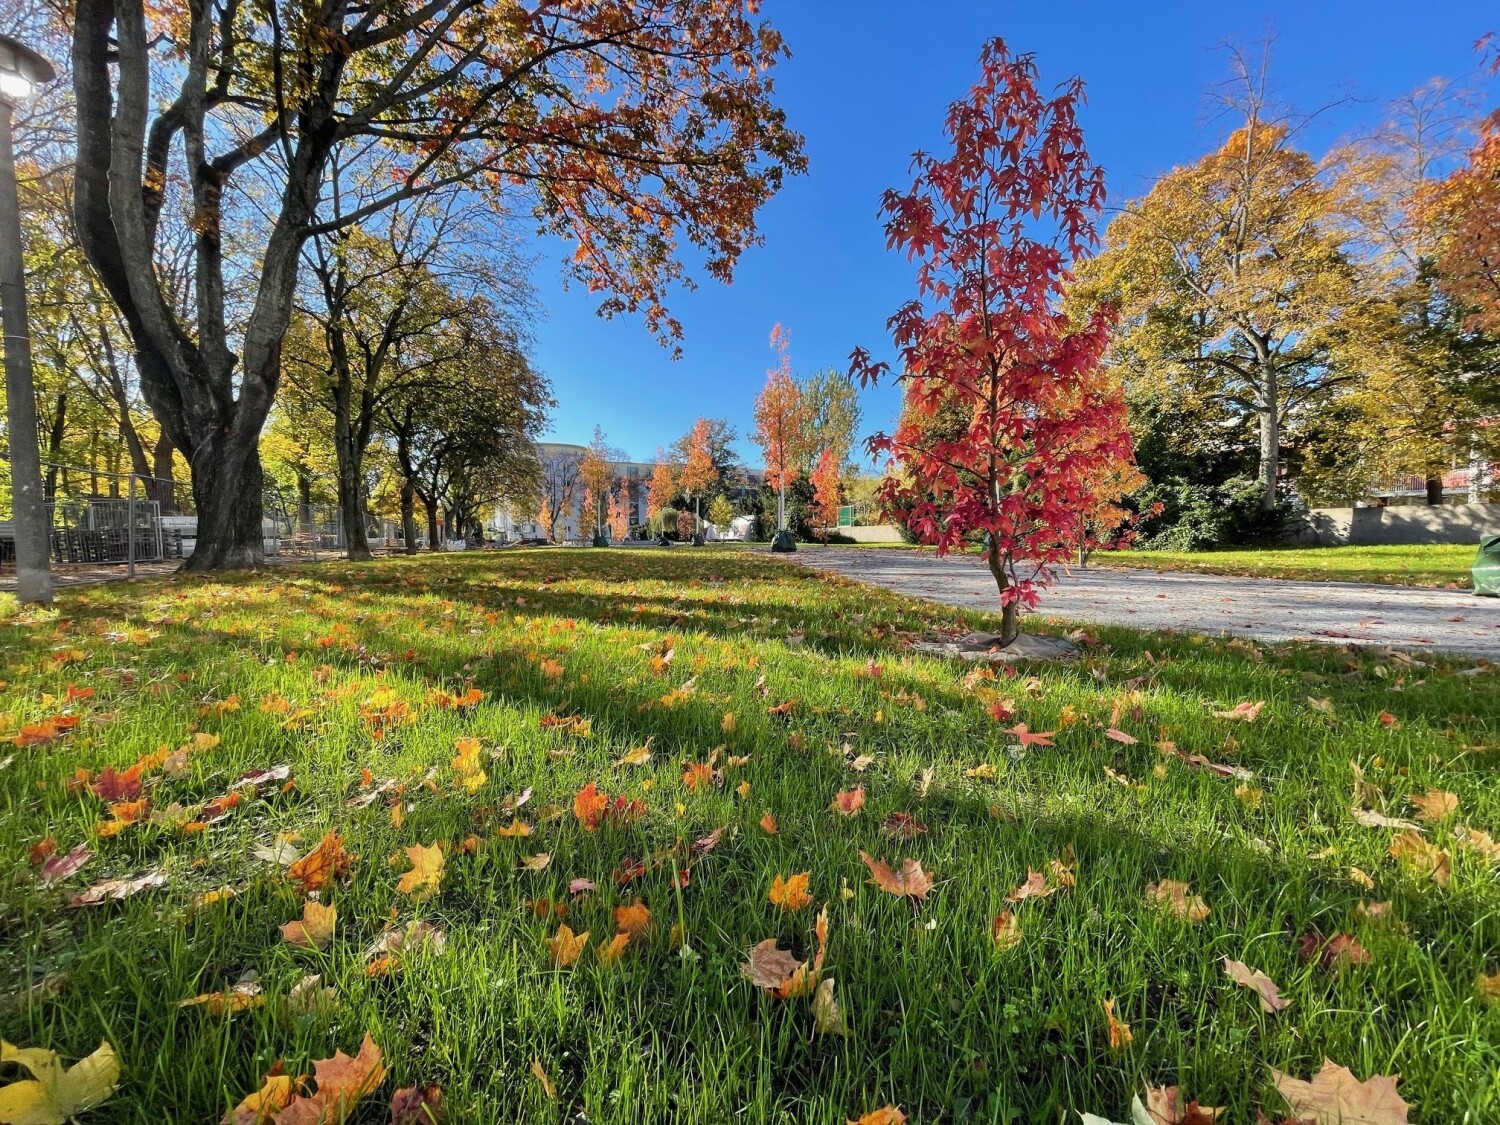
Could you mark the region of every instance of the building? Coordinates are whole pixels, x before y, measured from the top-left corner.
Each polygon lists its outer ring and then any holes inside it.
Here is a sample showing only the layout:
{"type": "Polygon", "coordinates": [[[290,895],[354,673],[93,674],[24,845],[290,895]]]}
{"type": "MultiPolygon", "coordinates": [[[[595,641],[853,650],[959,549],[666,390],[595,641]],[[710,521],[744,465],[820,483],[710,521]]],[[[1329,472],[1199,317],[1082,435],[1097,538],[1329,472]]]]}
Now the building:
{"type": "MultiPolygon", "coordinates": [[[[583,511],[583,487],[577,476],[577,470],[588,450],[584,445],[541,441],[538,451],[543,467],[542,503],[554,514],[551,538],[558,541],[582,539],[592,533],[592,521],[583,511]]],[[[626,483],[630,525],[636,527],[647,524],[647,490],[657,462],[619,460],[610,462],[613,475],[626,483]]],[[[495,509],[488,532],[501,541],[548,537],[541,520],[528,516],[519,518],[502,504],[495,509]]],[[[742,469],[742,479],[726,491],[735,500],[756,490],[764,483],[764,469],[742,469]]]]}

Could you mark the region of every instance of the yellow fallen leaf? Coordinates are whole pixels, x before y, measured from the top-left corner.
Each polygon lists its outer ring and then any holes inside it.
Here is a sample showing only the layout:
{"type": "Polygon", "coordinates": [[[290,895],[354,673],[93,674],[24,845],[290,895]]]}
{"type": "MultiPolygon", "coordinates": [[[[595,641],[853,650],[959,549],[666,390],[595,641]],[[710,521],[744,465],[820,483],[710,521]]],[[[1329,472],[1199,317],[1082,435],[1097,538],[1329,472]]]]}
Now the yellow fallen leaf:
{"type": "Polygon", "coordinates": [[[1128,1046],[1133,1042],[1133,1035],[1129,1024],[1115,1016],[1114,999],[1106,999],[1101,1002],[1107,1021],[1109,1047],[1114,1050],[1118,1050],[1128,1046]]]}
{"type": "Polygon", "coordinates": [[[786,911],[799,910],[811,903],[812,897],[808,891],[810,873],[800,873],[785,879],[780,874],[776,875],[768,894],[768,901],[786,911]]]}
{"type": "Polygon", "coordinates": [[[553,964],[558,967],[567,967],[575,963],[588,943],[590,935],[588,931],[575,935],[569,926],[561,923],[555,936],[545,939],[553,964]]]}
{"type": "Polygon", "coordinates": [[[534,1059],[531,1065],[531,1072],[539,1081],[547,1098],[556,1101],[556,1090],[555,1086],[548,1076],[539,1059],[534,1059]]]}
{"type": "Polygon", "coordinates": [[[444,875],[445,858],[440,844],[436,842],[430,845],[414,845],[404,849],[413,867],[398,880],[397,888],[398,892],[411,895],[420,899],[429,897],[439,890],[444,875]]]}
{"type": "Polygon", "coordinates": [[[280,927],[283,938],[288,944],[321,950],[327,946],[332,937],[338,912],[334,906],[308,900],[304,905],[302,919],[288,922],[280,927]]]}
{"type": "Polygon", "coordinates": [[[65,1067],[56,1052],[39,1048],[19,1048],[8,1042],[0,1042],[0,1063],[13,1063],[31,1074],[32,1078],[19,1080],[0,1087],[0,1120],[10,1125],[62,1125],[70,1118],[102,1103],[113,1093],[120,1076],[119,1061],[111,1045],[104,1041],[95,1052],[69,1067],[65,1067]]]}

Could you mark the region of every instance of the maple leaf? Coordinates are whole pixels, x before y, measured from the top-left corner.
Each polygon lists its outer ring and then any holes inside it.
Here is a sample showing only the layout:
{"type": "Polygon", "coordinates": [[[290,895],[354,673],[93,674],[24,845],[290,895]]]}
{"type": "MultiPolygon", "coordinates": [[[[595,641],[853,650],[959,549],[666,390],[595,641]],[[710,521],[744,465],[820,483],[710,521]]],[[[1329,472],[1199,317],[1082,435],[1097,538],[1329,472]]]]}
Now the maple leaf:
{"type": "Polygon", "coordinates": [[[200,994],[178,1002],[178,1008],[200,1007],[213,1016],[231,1015],[263,1006],[267,1000],[257,981],[252,978],[241,981],[229,989],[218,992],[200,994]]]}
{"type": "Polygon", "coordinates": [[[1431,823],[1440,823],[1455,816],[1459,809],[1459,801],[1457,796],[1450,792],[1430,789],[1425,795],[1413,795],[1408,798],[1410,802],[1418,811],[1418,819],[1431,823]]]}
{"type": "Polygon", "coordinates": [[[309,900],[304,903],[302,919],[285,923],[280,927],[283,938],[288,944],[322,950],[331,942],[338,912],[334,906],[309,900]]]}
{"type": "Polygon", "coordinates": [[[1128,1046],[1133,1042],[1133,1036],[1129,1024],[1118,1018],[1115,1013],[1114,1008],[1115,1001],[1111,999],[1104,999],[1101,1004],[1106,1017],[1109,1048],[1113,1050],[1118,1050],[1128,1046]]]}
{"type": "Polygon", "coordinates": [[[1451,856],[1449,852],[1426,840],[1415,831],[1408,829],[1393,838],[1388,851],[1404,867],[1418,875],[1429,877],[1441,886],[1447,886],[1451,873],[1451,856]]]}
{"type": "Polygon", "coordinates": [[[1477,995],[1489,1005],[1500,1005],[1500,971],[1488,974],[1480,974],[1476,977],[1475,988],[1477,995]]]}
{"type": "Polygon", "coordinates": [[[565,924],[560,924],[555,936],[545,939],[552,963],[555,967],[567,967],[575,963],[588,943],[590,933],[586,931],[577,935],[565,924]]]}
{"type": "Polygon", "coordinates": [[[753,947],[746,962],[741,965],[742,975],[756,986],[785,998],[793,982],[805,977],[806,964],[796,959],[789,951],[780,949],[776,938],[767,938],[753,947]]]}
{"type": "Polygon", "coordinates": [[[496,829],[494,834],[498,837],[517,838],[530,837],[533,833],[533,827],[528,823],[519,819],[496,829]]]}
{"type": "Polygon", "coordinates": [[[829,807],[830,811],[835,811],[846,817],[852,817],[864,806],[866,798],[863,786],[858,786],[853,789],[838,792],[829,807]]]}
{"type": "Polygon", "coordinates": [[[682,782],[688,788],[695,791],[702,788],[712,787],[715,779],[715,774],[712,766],[703,763],[689,762],[684,765],[682,776],[682,782]]]}
{"type": "Polygon", "coordinates": [[[97,796],[108,803],[133,800],[139,797],[142,787],[140,762],[123,772],[117,771],[113,766],[102,769],[90,786],[91,791],[97,796]]]}
{"type": "Polygon", "coordinates": [[[650,922],[650,914],[644,903],[636,902],[628,905],[616,907],[613,914],[617,929],[629,936],[633,937],[644,933],[650,922]]]}
{"type": "Polygon", "coordinates": [[[414,896],[419,900],[429,897],[440,889],[444,874],[445,860],[441,844],[436,842],[430,845],[415,845],[407,847],[405,851],[412,865],[411,870],[403,874],[396,887],[398,892],[414,896]]]}
{"type": "Polygon", "coordinates": [[[912,858],[904,859],[900,873],[896,873],[882,861],[877,861],[862,851],[858,854],[871,873],[870,883],[889,893],[923,901],[935,884],[930,875],[922,870],[920,863],[912,858]]]}
{"type": "Polygon", "coordinates": [[[584,827],[586,831],[596,831],[609,803],[609,796],[598,792],[596,784],[591,781],[582,788],[574,798],[573,809],[575,817],[584,827]]]}
{"type": "Polygon", "coordinates": [[[1232,709],[1225,711],[1212,711],[1213,717],[1231,721],[1254,722],[1264,706],[1264,701],[1252,702],[1245,701],[1235,705],[1232,709]]]}
{"type": "Polygon", "coordinates": [[[1031,732],[1025,723],[1019,723],[1010,728],[1005,728],[1005,732],[1014,736],[1022,747],[1025,748],[1033,745],[1047,747],[1053,746],[1052,738],[1056,731],[1042,732],[1031,732]]]}
{"type": "Polygon", "coordinates": [[[72,1117],[100,1104],[113,1093],[120,1077],[120,1063],[109,1042],[102,1042],[97,1050],[70,1067],[65,1067],[56,1052],[40,1048],[21,1048],[0,1040],[0,1064],[15,1064],[33,1076],[0,1086],[0,1121],[17,1125],[61,1125],[72,1117]]]}
{"type": "Polygon", "coordinates": [[[613,763],[616,766],[644,766],[650,764],[652,756],[649,740],[646,745],[628,751],[613,763]]]}
{"type": "Polygon", "coordinates": [[[393,1094],[389,1108],[389,1125],[434,1125],[443,1119],[442,1096],[440,1087],[434,1086],[420,1088],[415,1086],[399,1089],[393,1094]]]}
{"type": "Polygon", "coordinates": [[[1364,1082],[1358,1081],[1350,1070],[1325,1059],[1321,1068],[1310,1082],[1298,1079],[1270,1067],[1274,1086],[1289,1105],[1299,1122],[1311,1121],[1319,1125],[1408,1125],[1409,1106],[1396,1092],[1398,1076],[1376,1076],[1364,1082]]]}
{"type": "Polygon", "coordinates": [[[803,908],[811,903],[812,897],[808,891],[810,873],[799,873],[784,880],[781,874],[776,875],[768,893],[768,900],[785,911],[795,911],[803,908]]]}
{"type": "Polygon", "coordinates": [[[550,1100],[556,1101],[556,1088],[543,1066],[539,1058],[534,1058],[530,1068],[531,1072],[538,1080],[546,1097],[550,1100]]]}
{"type": "Polygon", "coordinates": [[[260,1089],[249,1094],[224,1116],[222,1125],[265,1125],[273,1120],[275,1115],[285,1108],[294,1096],[293,1076],[277,1073],[267,1075],[260,1089]]]}
{"type": "Polygon", "coordinates": [[[1290,1002],[1280,996],[1278,987],[1270,977],[1258,970],[1252,970],[1245,963],[1226,957],[1222,958],[1225,972],[1232,981],[1256,992],[1263,1011],[1273,1013],[1284,1009],[1290,1002]]]}
{"type": "Polygon", "coordinates": [[[617,932],[608,943],[604,944],[597,948],[597,958],[600,964],[607,965],[613,964],[623,955],[631,940],[631,935],[623,932],[617,932]]]}
{"type": "Polygon", "coordinates": [[[1057,892],[1057,887],[1048,887],[1043,873],[1033,869],[1028,869],[1028,876],[1025,882],[1020,885],[1007,895],[1005,901],[1013,903],[1019,903],[1033,897],[1047,897],[1057,892]]]}
{"type": "Polygon", "coordinates": [[[367,1032],[358,1053],[354,1058],[338,1050],[331,1059],[313,1061],[316,1091],[309,1095],[295,1097],[274,1119],[275,1125],[340,1125],[350,1114],[359,1100],[371,1093],[379,1086],[385,1075],[382,1052],[367,1032]]]}
{"type": "Polygon", "coordinates": [[[775,817],[767,810],[759,821],[760,828],[768,834],[774,835],[778,833],[778,827],[775,817]]]}
{"type": "Polygon", "coordinates": [[[880,830],[881,834],[889,837],[910,840],[928,832],[928,826],[907,812],[893,812],[882,824],[880,830]]]}
{"type": "Polygon", "coordinates": [[[1105,733],[1107,738],[1125,745],[1134,745],[1138,743],[1138,739],[1122,731],[1111,727],[1105,733]]]}
{"type": "Polygon", "coordinates": [[[1147,886],[1146,897],[1149,904],[1167,911],[1180,920],[1196,924],[1207,918],[1211,912],[1201,896],[1189,894],[1191,884],[1168,879],[1147,886]]]}
{"type": "Polygon", "coordinates": [[[815,1033],[846,1036],[850,1033],[843,1014],[834,996],[835,983],[833,979],[829,978],[821,981],[814,992],[810,1007],[812,1014],[815,1033]]]}
{"type": "Polygon", "coordinates": [[[341,837],[334,831],[324,835],[316,847],[286,868],[288,877],[300,884],[304,893],[322,890],[331,884],[334,879],[346,873],[354,859],[344,851],[341,837]]]}
{"type": "Polygon", "coordinates": [[[846,1125],[904,1125],[907,1119],[906,1115],[898,1108],[894,1106],[885,1106],[868,1112],[856,1120],[848,1120],[846,1125]]]}

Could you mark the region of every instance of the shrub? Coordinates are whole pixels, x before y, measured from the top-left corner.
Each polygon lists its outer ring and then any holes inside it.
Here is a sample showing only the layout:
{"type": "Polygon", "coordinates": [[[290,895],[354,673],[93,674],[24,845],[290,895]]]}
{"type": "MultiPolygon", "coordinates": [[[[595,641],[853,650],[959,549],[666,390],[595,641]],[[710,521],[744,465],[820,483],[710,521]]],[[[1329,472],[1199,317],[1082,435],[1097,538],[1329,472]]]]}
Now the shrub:
{"type": "Polygon", "coordinates": [[[1221,547],[1268,544],[1283,538],[1293,506],[1285,499],[1269,512],[1260,508],[1260,483],[1253,479],[1238,477],[1219,485],[1196,484],[1178,479],[1150,483],[1133,497],[1138,510],[1144,511],[1159,503],[1161,511],[1142,522],[1136,544],[1145,549],[1177,551],[1202,551],[1221,547]]]}

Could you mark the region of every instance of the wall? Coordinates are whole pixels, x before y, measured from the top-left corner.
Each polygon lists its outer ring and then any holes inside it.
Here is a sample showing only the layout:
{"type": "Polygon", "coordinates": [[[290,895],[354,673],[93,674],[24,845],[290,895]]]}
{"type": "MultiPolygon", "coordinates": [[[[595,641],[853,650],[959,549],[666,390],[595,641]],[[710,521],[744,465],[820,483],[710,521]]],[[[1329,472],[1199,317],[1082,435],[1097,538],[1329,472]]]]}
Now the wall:
{"type": "Polygon", "coordinates": [[[1412,505],[1383,507],[1313,509],[1304,518],[1303,525],[1294,531],[1292,538],[1301,543],[1332,546],[1357,545],[1477,544],[1482,537],[1500,534],[1500,503],[1474,503],[1470,504],[1412,505]]]}
{"type": "Polygon", "coordinates": [[[854,526],[843,526],[833,529],[838,533],[849,537],[857,542],[880,543],[898,543],[903,542],[900,532],[896,527],[888,525],[858,525],[854,526]]]}

